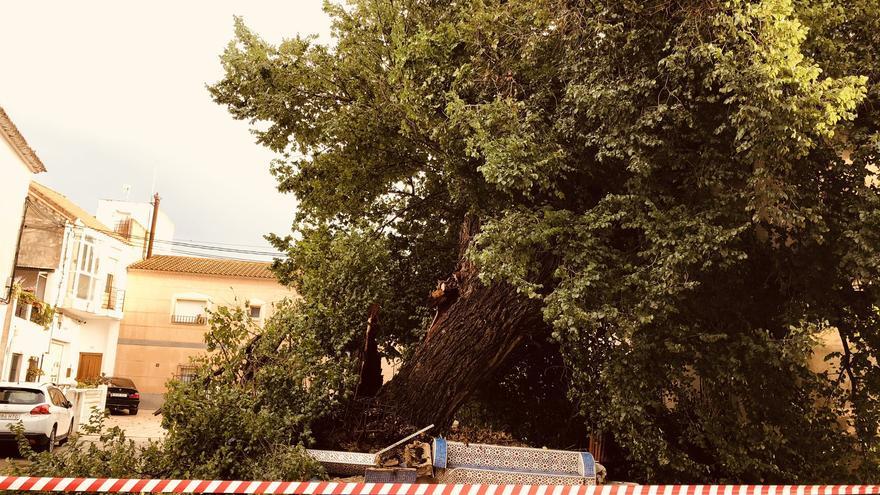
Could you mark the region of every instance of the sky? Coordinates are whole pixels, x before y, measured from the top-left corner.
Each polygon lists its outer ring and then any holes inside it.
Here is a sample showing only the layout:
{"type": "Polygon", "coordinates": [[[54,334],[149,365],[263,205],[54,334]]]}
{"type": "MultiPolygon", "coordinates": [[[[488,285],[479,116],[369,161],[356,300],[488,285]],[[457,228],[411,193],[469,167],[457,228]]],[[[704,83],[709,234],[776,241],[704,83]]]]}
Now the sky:
{"type": "Polygon", "coordinates": [[[246,24],[267,41],[274,42],[300,34],[316,34],[322,42],[330,42],[330,20],[321,10],[321,0],[155,1],[147,2],[91,1],[36,1],[4,3],[0,24],[0,103],[49,170],[35,179],[64,194],[88,211],[95,212],[98,199],[125,199],[123,185],[130,185],[129,201],[148,201],[154,184],[161,197],[161,208],[175,222],[175,239],[270,250],[262,235],[269,233],[289,233],[296,206],[295,197],[278,193],[268,167],[274,154],[255,143],[247,122],[233,120],[224,107],[214,104],[204,86],[222,78],[219,56],[233,35],[233,16],[242,16],[246,24]]]}

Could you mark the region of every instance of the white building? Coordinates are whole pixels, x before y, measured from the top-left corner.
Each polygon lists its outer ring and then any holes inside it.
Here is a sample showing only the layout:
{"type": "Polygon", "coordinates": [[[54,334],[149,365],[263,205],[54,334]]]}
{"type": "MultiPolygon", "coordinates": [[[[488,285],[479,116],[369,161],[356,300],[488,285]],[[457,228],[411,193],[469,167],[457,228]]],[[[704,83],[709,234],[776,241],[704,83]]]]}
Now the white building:
{"type": "MultiPolygon", "coordinates": [[[[153,205],[146,202],[136,202],[104,199],[99,201],[95,217],[129,241],[132,246],[138,250],[141,258],[146,257],[149,232],[152,223],[153,205]]],[[[160,208],[156,217],[155,239],[153,249],[153,254],[166,255],[172,254],[172,244],[175,228],[174,224],[166,214],[160,208]]]]}
{"type": "Polygon", "coordinates": [[[4,110],[0,106],[0,181],[0,330],[0,357],[5,352],[4,344],[8,341],[8,332],[11,319],[11,305],[12,275],[29,185],[34,174],[46,171],[45,167],[18,130],[4,110]]]}
{"type": "Polygon", "coordinates": [[[112,375],[115,364],[116,348],[123,311],[126,282],[126,266],[139,259],[138,251],[120,235],[56,191],[35,182],[29,188],[28,204],[15,273],[25,295],[19,299],[12,322],[9,342],[0,376],[4,380],[44,380],[59,383],[96,378],[101,374],[112,375]]]}

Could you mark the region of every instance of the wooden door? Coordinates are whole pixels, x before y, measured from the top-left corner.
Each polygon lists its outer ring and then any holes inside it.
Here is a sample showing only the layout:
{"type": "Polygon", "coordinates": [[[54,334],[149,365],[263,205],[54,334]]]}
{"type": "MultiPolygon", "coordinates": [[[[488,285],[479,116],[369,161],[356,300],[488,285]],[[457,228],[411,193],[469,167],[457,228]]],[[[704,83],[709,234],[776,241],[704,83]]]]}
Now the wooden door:
{"type": "Polygon", "coordinates": [[[100,376],[101,371],[102,357],[102,353],[80,353],[77,375],[76,379],[80,381],[96,378],[100,376]]]}

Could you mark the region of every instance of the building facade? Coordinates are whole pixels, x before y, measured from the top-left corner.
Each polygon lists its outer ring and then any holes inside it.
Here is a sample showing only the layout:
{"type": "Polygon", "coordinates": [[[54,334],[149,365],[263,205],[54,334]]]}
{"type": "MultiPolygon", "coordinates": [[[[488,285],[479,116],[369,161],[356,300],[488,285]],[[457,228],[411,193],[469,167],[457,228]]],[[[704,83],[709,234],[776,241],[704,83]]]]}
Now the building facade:
{"type": "Polygon", "coordinates": [[[137,259],[137,251],[108,227],[60,193],[33,181],[29,187],[28,202],[14,275],[19,291],[10,327],[9,340],[3,362],[2,379],[12,381],[46,381],[64,383],[94,379],[103,374],[110,375],[115,367],[116,342],[124,308],[127,266],[137,259]]]}
{"type": "Polygon", "coordinates": [[[0,360],[6,352],[13,309],[11,299],[13,284],[13,274],[21,227],[30,183],[34,175],[46,171],[44,165],[31,148],[4,110],[0,106],[0,175],[3,179],[0,183],[0,330],[0,360]]]}
{"type": "Polygon", "coordinates": [[[269,263],[158,255],[130,265],[128,272],[127,299],[119,336],[115,375],[132,379],[141,391],[142,401],[155,401],[144,406],[158,405],[168,380],[175,377],[186,380],[191,369],[190,358],[206,353],[204,337],[207,328],[208,311],[221,306],[246,306],[251,317],[259,323],[272,315],[275,304],[284,299],[297,296],[295,292],[281,285],[269,270],[269,263]]]}

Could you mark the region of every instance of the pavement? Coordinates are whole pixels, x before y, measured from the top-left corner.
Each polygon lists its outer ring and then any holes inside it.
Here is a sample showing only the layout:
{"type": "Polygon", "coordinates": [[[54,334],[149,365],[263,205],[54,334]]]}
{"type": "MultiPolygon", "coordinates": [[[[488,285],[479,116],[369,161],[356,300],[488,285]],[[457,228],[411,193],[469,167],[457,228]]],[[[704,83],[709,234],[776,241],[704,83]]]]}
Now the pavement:
{"type": "Polygon", "coordinates": [[[153,415],[154,410],[145,409],[141,409],[137,415],[129,415],[125,414],[111,415],[105,419],[105,427],[119,426],[125,433],[127,438],[133,439],[137,442],[145,442],[149,440],[158,440],[163,438],[166,432],[161,426],[161,421],[162,417],[153,415]]]}

